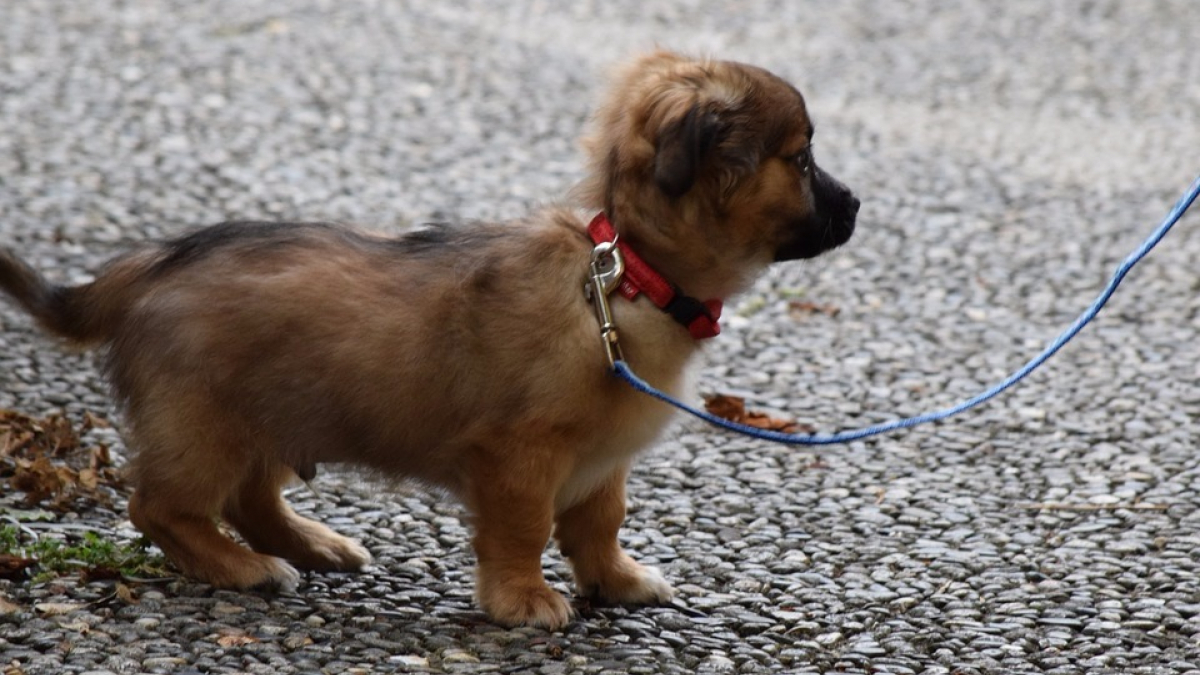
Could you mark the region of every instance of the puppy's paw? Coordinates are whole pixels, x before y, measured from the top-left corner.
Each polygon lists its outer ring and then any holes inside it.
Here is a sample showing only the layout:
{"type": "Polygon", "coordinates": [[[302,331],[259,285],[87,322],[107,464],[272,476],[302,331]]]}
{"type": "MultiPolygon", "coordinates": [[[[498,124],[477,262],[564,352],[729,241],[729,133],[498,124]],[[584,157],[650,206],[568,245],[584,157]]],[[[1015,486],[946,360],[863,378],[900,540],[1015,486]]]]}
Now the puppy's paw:
{"type": "Polygon", "coordinates": [[[335,563],[335,569],[342,571],[357,571],[362,569],[372,562],[372,556],[366,548],[353,539],[345,538],[336,546],[329,548],[329,559],[335,563]]]}
{"type": "Polygon", "coordinates": [[[248,574],[245,583],[240,588],[251,590],[275,592],[294,592],[298,586],[301,577],[299,572],[291,565],[281,559],[268,556],[256,556],[263,559],[262,565],[256,565],[257,569],[253,570],[254,574],[248,574]]]}
{"type": "Polygon", "coordinates": [[[291,592],[297,588],[300,580],[300,574],[294,567],[280,558],[247,552],[234,558],[215,561],[205,561],[210,564],[200,565],[196,560],[190,563],[176,562],[185,573],[218,588],[238,590],[275,591],[291,592]]]}
{"type": "Polygon", "coordinates": [[[524,625],[542,628],[553,631],[563,628],[571,619],[574,612],[567,599],[544,583],[536,585],[516,585],[492,589],[480,598],[480,604],[490,617],[498,623],[508,626],[524,625]]]}
{"type": "Polygon", "coordinates": [[[305,543],[305,550],[289,558],[293,564],[302,569],[314,571],[338,571],[345,572],[361,570],[371,562],[372,558],[367,549],[353,539],[336,534],[331,531],[325,531],[319,536],[309,537],[305,543]]]}
{"type": "Polygon", "coordinates": [[[661,604],[670,601],[674,594],[674,590],[657,569],[639,564],[627,555],[623,555],[599,577],[590,579],[577,578],[577,584],[580,594],[589,597],[597,598],[603,601],[618,604],[646,605],[661,604]]]}

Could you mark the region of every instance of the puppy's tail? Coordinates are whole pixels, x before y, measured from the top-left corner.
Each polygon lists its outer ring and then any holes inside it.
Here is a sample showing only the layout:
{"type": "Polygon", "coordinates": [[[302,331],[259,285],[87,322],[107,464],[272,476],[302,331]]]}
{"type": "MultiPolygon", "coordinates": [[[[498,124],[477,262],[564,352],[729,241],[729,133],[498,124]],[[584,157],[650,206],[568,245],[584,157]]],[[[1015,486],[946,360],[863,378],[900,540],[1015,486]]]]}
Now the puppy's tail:
{"type": "Polygon", "coordinates": [[[128,267],[119,265],[95,282],[78,286],[67,286],[51,283],[38,272],[8,249],[0,248],[0,290],[7,294],[48,332],[82,345],[104,341],[112,335],[127,303],[130,276],[128,267]],[[127,267],[123,275],[121,267],[127,267]]]}

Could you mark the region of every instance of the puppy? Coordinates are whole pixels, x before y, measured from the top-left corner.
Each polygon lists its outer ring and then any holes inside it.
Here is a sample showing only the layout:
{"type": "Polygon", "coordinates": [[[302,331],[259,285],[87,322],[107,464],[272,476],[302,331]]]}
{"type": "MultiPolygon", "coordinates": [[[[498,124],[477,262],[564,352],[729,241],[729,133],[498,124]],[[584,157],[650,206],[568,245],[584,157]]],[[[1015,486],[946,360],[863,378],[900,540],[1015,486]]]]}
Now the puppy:
{"type": "Polygon", "coordinates": [[[586,144],[591,168],[577,195],[587,213],[552,207],[511,223],[431,226],[389,239],[323,223],[228,222],[134,251],[109,263],[91,284],[69,287],[51,284],[10,252],[0,253],[0,287],[52,334],[105,350],[104,369],[123,411],[125,437],[132,454],[130,517],[185,574],[225,588],[294,587],[298,570],[361,570],[371,559],[363,546],[291,511],[279,491],[296,477],[311,478],[320,463],[343,463],[445,489],[464,502],[473,523],[479,602],[496,622],[561,628],[573,614],[568,600],[547,585],[541,571],[541,553],[552,536],[570,563],[579,593],[615,603],[661,603],[673,592],[658,572],[634,562],[618,544],[629,464],[666,426],[671,412],[611,375],[593,305],[585,289],[593,247],[618,233],[628,276],[609,300],[624,357],[651,384],[677,394],[699,339],[716,333],[719,301],[741,291],[773,261],[812,257],[846,242],[852,233],[859,202],[848,189],[817,167],[812,154],[813,128],[798,90],[766,71],[738,63],[701,60],[661,52],[642,57],[620,74],[586,144]],[[218,518],[240,533],[248,548],[221,534],[218,518]]]}

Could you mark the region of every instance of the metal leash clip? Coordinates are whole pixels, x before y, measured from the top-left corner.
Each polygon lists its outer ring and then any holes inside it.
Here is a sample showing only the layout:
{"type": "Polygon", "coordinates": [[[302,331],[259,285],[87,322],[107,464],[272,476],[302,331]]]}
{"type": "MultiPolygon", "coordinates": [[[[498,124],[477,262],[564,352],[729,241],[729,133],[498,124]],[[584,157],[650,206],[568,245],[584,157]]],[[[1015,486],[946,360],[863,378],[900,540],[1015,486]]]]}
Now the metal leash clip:
{"type": "Polygon", "coordinates": [[[590,264],[590,275],[585,287],[585,293],[593,305],[600,328],[601,338],[610,366],[615,366],[617,361],[623,361],[624,357],[620,346],[618,333],[608,300],[608,295],[617,288],[625,269],[624,261],[615,241],[610,242],[602,242],[593,249],[590,264]]]}

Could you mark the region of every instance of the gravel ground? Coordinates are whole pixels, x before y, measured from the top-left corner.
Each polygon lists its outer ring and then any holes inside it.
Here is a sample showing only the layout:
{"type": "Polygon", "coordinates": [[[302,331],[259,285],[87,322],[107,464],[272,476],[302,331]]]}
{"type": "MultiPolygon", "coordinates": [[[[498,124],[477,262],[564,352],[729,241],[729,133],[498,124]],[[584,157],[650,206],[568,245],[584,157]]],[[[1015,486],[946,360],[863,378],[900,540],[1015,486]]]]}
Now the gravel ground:
{"type": "MultiPolygon", "coordinates": [[[[816,262],[782,266],[739,303],[706,354],[701,389],[746,395],[754,408],[788,413],[828,431],[954,403],[1018,366],[1073,318],[1197,173],[1200,11],[1190,0],[918,3],[726,1],[463,1],[41,0],[4,3],[0,16],[0,244],[16,247],[60,279],[78,280],[128,243],[235,216],[341,219],[397,230],[433,218],[509,217],[562,195],[582,171],[576,140],[607,67],[655,44],[754,62],[789,78],[805,91],[819,126],[819,159],[863,198],[858,235],[845,250],[816,262]],[[803,312],[794,301],[834,305],[837,315],[803,312]]],[[[363,540],[377,560],[365,575],[309,575],[295,595],[238,594],[180,580],[132,586],[137,602],[113,599],[113,582],[0,583],[0,595],[19,608],[0,617],[0,665],[23,673],[662,672],[1200,674],[1200,295],[1198,219],[1192,214],[1130,280],[1095,327],[1015,392],[949,423],[815,452],[744,440],[686,421],[638,465],[623,540],[636,556],[658,564],[680,592],[674,606],[642,609],[589,607],[562,633],[490,625],[473,603],[469,538],[456,506],[420,492],[390,491],[326,473],[317,481],[324,498],[296,491],[298,507],[363,540]],[[57,616],[52,602],[82,605],[57,616]]],[[[66,355],[6,305],[0,312],[0,405],[30,413],[106,411],[108,402],[89,355],[66,355]]],[[[98,508],[62,517],[55,529],[136,536],[122,512],[98,508]]],[[[547,576],[566,592],[569,574],[556,551],[546,553],[547,576]]]]}

